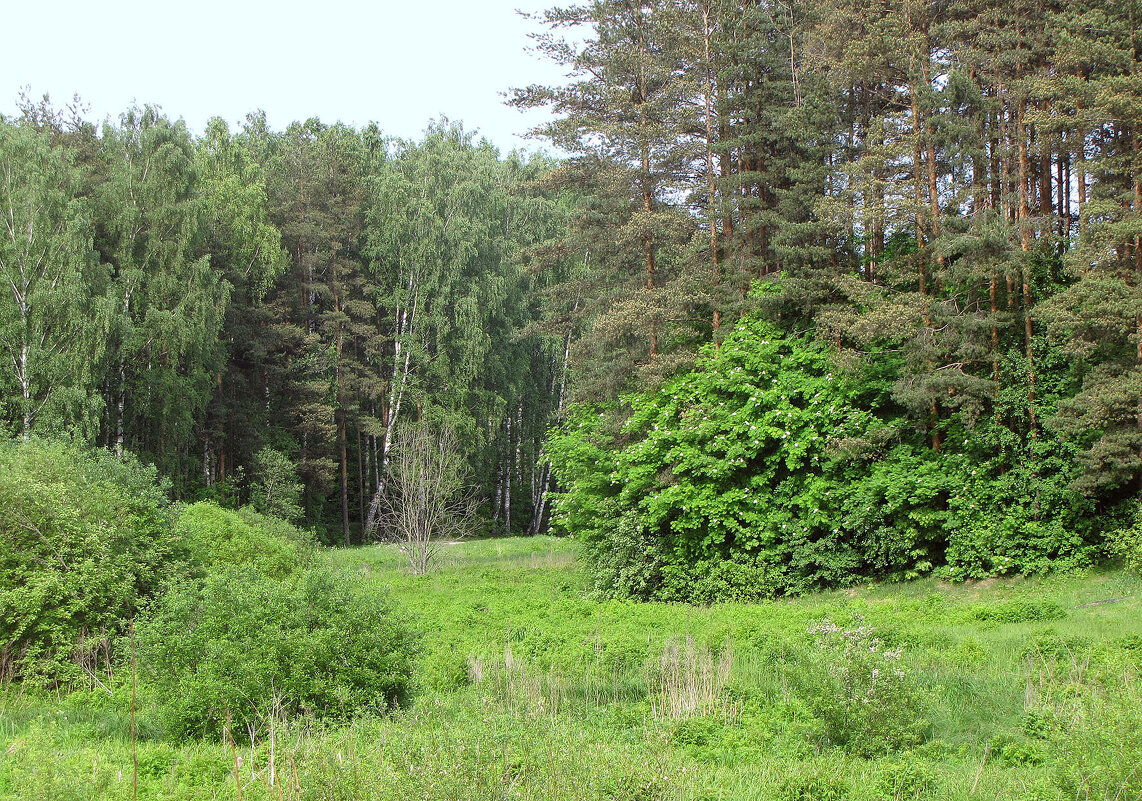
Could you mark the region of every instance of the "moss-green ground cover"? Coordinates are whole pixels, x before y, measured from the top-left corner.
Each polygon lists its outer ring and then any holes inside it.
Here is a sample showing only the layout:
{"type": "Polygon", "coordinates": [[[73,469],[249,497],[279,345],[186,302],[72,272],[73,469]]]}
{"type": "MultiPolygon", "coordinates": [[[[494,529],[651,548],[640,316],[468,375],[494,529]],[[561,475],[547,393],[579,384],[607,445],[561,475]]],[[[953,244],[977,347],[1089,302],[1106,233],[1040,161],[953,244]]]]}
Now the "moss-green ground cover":
{"type": "MultiPolygon", "coordinates": [[[[838,591],[789,601],[697,607],[590,600],[577,564],[574,540],[537,539],[475,541],[447,547],[430,575],[411,577],[401,554],[389,546],[332,552],[324,557],[379,591],[387,590],[410,612],[422,634],[414,703],[393,716],[341,725],[265,720],[250,746],[211,742],[176,745],[161,732],[156,698],[141,687],[137,714],[138,798],[153,799],[778,799],[1142,799],[1142,583],[1117,569],[949,586],[932,580],[838,591]]],[[[122,668],[108,688],[60,698],[39,696],[9,686],[0,697],[0,797],[26,799],[131,799],[135,791],[130,728],[130,683],[122,668]]]]}

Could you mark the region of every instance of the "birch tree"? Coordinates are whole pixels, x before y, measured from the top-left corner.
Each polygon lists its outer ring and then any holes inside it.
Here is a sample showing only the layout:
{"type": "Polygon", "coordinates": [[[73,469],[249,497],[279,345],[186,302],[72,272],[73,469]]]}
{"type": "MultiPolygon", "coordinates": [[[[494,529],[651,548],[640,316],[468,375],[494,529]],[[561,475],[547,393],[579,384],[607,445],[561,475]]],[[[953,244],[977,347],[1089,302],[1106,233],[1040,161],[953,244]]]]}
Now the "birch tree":
{"type": "Polygon", "coordinates": [[[76,431],[83,437],[91,436],[99,409],[94,366],[104,349],[107,320],[104,298],[107,274],[93,256],[91,223],[86,203],[79,197],[80,175],[65,152],[52,149],[45,135],[28,126],[0,122],[0,310],[1,406],[6,423],[25,440],[38,431],[76,431]]]}

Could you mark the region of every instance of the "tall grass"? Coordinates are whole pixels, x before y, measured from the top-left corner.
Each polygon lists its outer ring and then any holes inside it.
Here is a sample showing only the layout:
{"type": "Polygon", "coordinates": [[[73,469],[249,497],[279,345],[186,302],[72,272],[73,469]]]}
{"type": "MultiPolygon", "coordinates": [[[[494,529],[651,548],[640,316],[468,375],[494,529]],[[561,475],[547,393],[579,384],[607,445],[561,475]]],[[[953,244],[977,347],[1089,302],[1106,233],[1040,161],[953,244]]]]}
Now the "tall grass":
{"type": "Polygon", "coordinates": [[[694,716],[717,715],[728,723],[735,721],[740,713],[740,706],[727,696],[726,691],[733,670],[734,655],[732,643],[727,639],[717,653],[698,645],[692,636],[687,634],[683,641],[669,640],[663,650],[656,669],[650,674],[648,691],[655,718],[663,719],[678,719],[694,716]]]}

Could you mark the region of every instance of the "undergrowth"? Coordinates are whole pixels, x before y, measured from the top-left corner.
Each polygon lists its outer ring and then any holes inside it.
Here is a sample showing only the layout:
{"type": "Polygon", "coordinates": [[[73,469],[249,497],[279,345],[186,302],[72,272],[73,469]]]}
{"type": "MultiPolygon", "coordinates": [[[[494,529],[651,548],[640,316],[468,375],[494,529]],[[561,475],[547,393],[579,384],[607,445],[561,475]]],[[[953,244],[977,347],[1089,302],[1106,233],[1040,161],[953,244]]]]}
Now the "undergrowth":
{"type": "MultiPolygon", "coordinates": [[[[390,717],[364,715],[348,722],[304,717],[291,722],[267,712],[245,739],[213,736],[180,743],[165,730],[160,698],[140,691],[135,712],[139,799],[561,799],[822,801],[826,799],[1142,799],[1142,605],[1139,581],[1119,569],[947,585],[934,579],[811,595],[797,600],[701,607],[589,599],[573,539],[479,540],[445,548],[438,570],[417,578],[406,573],[394,548],[372,547],[318,556],[406,608],[421,637],[411,701],[390,717]]],[[[121,672],[114,686],[59,697],[8,686],[0,694],[0,797],[25,799],[131,799],[134,791],[129,683],[121,672]]]]}

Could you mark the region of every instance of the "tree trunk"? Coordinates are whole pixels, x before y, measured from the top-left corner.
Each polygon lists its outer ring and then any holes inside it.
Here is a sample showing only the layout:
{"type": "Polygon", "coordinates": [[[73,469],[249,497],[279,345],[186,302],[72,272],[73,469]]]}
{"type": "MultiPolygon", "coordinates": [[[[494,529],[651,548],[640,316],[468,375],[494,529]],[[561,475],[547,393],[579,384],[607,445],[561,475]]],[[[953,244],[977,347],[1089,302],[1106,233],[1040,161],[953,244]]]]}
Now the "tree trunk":
{"type": "Polygon", "coordinates": [[[505,536],[511,536],[511,502],[512,472],[511,455],[513,451],[513,442],[512,421],[510,413],[508,416],[506,433],[507,437],[507,448],[505,454],[505,465],[503,470],[504,478],[504,530],[505,536]]]}
{"type": "Polygon", "coordinates": [[[1029,252],[1030,248],[1029,164],[1028,141],[1023,122],[1025,111],[1025,102],[1021,97],[1018,102],[1016,122],[1016,133],[1019,149],[1019,223],[1021,235],[1021,248],[1024,254],[1020,267],[1022,282],[1022,291],[1025,345],[1027,364],[1027,402],[1029,425],[1029,435],[1033,438],[1037,437],[1035,368],[1033,348],[1032,299],[1029,252]]]}
{"type": "MultiPolygon", "coordinates": [[[[701,9],[703,21],[704,74],[705,157],[707,172],[707,188],[711,257],[714,274],[713,279],[715,287],[720,284],[721,274],[719,249],[716,181],[713,152],[714,146],[713,97],[714,93],[712,71],[711,40],[711,17],[710,0],[706,0],[701,9]]],[[[716,298],[712,322],[715,340],[721,324],[721,312],[716,298]]]]}
{"type": "Polygon", "coordinates": [[[341,501],[343,536],[343,543],[347,548],[351,545],[351,539],[349,521],[347,457],[347,436],[344,410],[338,410],[338,435],[340,459],[341,501]]]}

